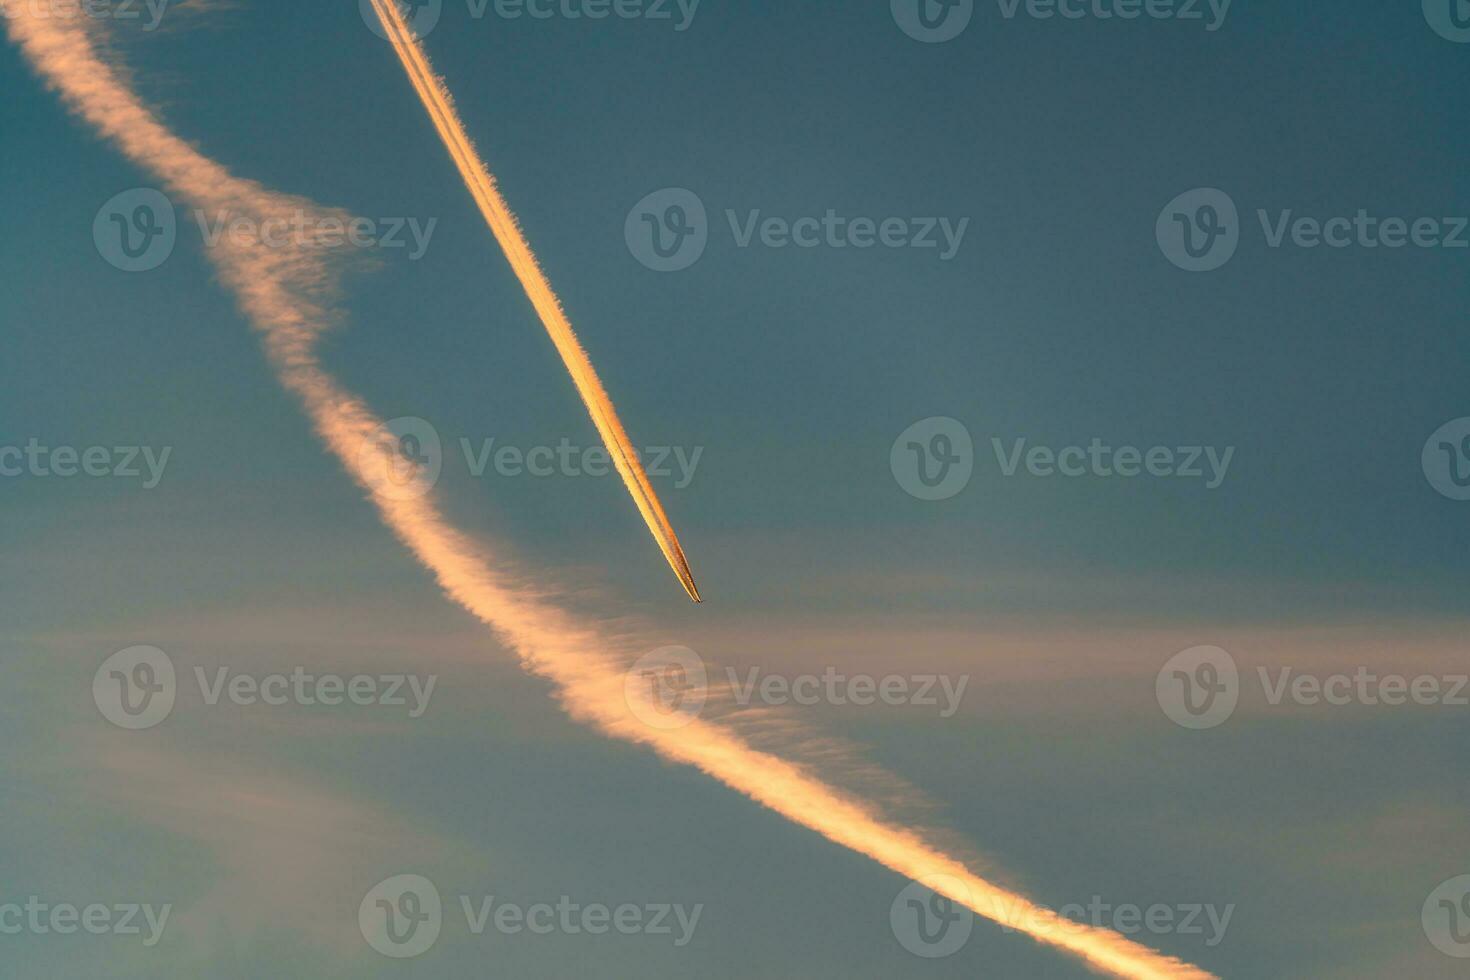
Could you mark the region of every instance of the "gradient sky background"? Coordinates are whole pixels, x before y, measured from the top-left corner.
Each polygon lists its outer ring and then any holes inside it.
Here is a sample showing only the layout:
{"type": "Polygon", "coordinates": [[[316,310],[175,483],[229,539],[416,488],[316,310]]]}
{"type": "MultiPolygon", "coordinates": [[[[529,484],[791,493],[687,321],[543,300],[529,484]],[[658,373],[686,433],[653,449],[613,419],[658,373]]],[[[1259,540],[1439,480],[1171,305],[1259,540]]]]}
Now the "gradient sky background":
{"type": "MultiPolygon", "coordinates": [[[[438,219],[422,259],[392,250],[348,285],[349,323],[324,346],[325,364],[382,415],[428,418],[448,444],[441,498],[457,524],[500,544],[538,583],[575,590],[577,603],[741,669],[971,675],[963,709],[824,707],[794,713],[911,782],[933,805],[925,819],[972,843],[986,866],[1042,901],[1236,905],[1224,943],[1168,934],[1143,940],[1225,976],[1463,976],[1422,934],[1420,907],[1437,883],[1470,870],[1465,707],[1270,707],[1248,693],[1237,716],[1211,732],[1178,729],[1154,701],[1155,673],[1179,649],[1218,643],[1246,667],[1464,673],[1470,506],[1434,493],[1418,462],[1430,432],[1467,414],[1469,250],[1268,249],[1254,212],[1415,217],[1470,214],[1470,136],[1459,122],[1470,51],[1431,32],[1416,1],[1233,5],[1226,24],[1009,20],[983,2],[965,34],[938,46],[911,41],[879,0],[760,6],[704,0],[686,32],[668,22],[475,19],[451,0],[426,44],[639,445],[704,448],[687,489],[656,479],[708,603],[685,601],[616,479],[470,477],[457,440],[529,446],[596,440],[570,382],[391,54],[350,3],[171,9],[156,33],[119,25],[119,50],[173,129],[242,176],[366,216],[438,219]],[[1236,446],[1226,483],[1210,492],[1196,481],[1002,478],[990,437],[1052,444],[1236,446]],[[963,248],[951,262],[932,251],[736,248],[725,209],[776,215],[969,217],[963,248]],[[1241,249],[1220,271],[1188,275],[1159,253],[1153,224],[1171,197],[1200,185],[1226,189],[1243,214],[1241,249]],[[909,424],[935,414],[961,419],[978,445],[974,480],[951,501],[907,496],[889,470],[889,446],[909,424]],[[640,197],[670,185],[695,190],[712,219],[709,249],[691,269],[659,275],[629,254],[623,220],[640,197]]],[[[700,777],[575,725],[394,541],[282,391],[184,214],[176,250],[159,270],[130,276],[105,264],[91,240],[96,210],[117,192],[153,183],[66,114],[9,44],[0,57],[0,176],[9,233],[0,237],[0,444],[172,446],[160,486],[119,479],[0,478],[0,653],[10,692],[0,716],[0,900],[173,902],[176,916],[158,949],[115,937],[0,936],[0,976],[392,977],[601,975],[658,978],[1088,976],[1068,958],[986,924],[949,960],[917,960],[889,932],[888,909],[903,880],[700,777]],[[139,642],[163,647],[181,668],[437,673],[439,690],[425,718],[377,709],[207,707],[185,693],[168,722],[146,733],[115,730],[93,708],[90,679],[106,655],[139,642]],[[384,876],[427,874],[446,895],[706,905],[694,941],[682,950],[657,937],[466,936],[461,924],[417,961],[383,960],[356,933],[357,902],[384,876]]]]}

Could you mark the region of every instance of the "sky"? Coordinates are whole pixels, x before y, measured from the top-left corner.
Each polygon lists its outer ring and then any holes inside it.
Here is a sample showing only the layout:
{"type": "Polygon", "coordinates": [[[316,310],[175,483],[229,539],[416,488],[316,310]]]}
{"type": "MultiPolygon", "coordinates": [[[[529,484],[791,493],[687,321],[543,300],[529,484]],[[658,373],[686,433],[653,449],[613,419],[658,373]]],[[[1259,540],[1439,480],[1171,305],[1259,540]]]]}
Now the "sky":
{"type": "MultiPolygon", "coordinates": [[[[1454,115],[1470,45],[1436,2],[1197,6],[1202,17],[1042,17],[1047,5],[960,4],[932,42],[902,0],[760,8],[710,1],[597,19],[446,0],[422,39],[648,464],[706,601],[687,602],[615,476],[596,476],[596,430],[387,44],[355,5],[190,4],[89,18],[169,128],[240,177],[371,220],[376,243],[355,251],[320,362],[383,419],[422,419],[442,445],[433,500],[539,592],[646,645],[692,649],[716,678],[931,678],[937,702],[782,704],[758,692],[747,714],[776,733],[800,725],[804,749],[946,840],[978,870],[1052,907],[1106,905],[1095,925],[1128,925],[1120,906],[1168,909],[1174,922],[1133,938],[1223,977],[1462,976],[1470,932],[1465,693],[1469,411],[1465,389],[1470,140],[1454,115]],[[1176,685],[1222,665],[1234,708],[1180,713],[1176,685]],[[1436,696],[1385,704],[1386,675],[1434,681],[1436,696]],[[565,448],[549,476],[524,472],[527,452],[565,448]],[[1335,705],[1310,686],[1363,674],[1335,705]],[[1430,245],[1383,243],[1395,218],[1430,245]],[[648,221],[680,243],[671,259],[654,251],[648,221]]],[[[177,239],[154,269],[129,272],[116,225],[158,181],[67,111],[12,43],[0,54],[0,176],[11,234],[0,236],[0,596],[0,654],[11,692],[0,718],[0,976],[384,977],[613,975],[674,978],[1091,976],[1075,959],[984,920],[947,956],[904,927],[906,880],[704,777],[569,719],[549,682],[522,674],[506,645],[443,594],[313,432],[213,263],[212,216],[171,200],[177,239]],[[700,907],[691,932],[474,931],[460,904],[700,907]],[[435,678],[427,703],[330,705],[209,694],[222,675],[435,678]],[[358,915],[379,884],[406,873],[434,882],[445,912],[432,948],[402,959],[374,949],[358,915]],[[168,716],[138,731],[114,724],[95,690],[110,657],[141,645],[165,652],[179,679],[168,716]],[[6,903],[170,907],[161,937],[8,929],[6,903]],[[55,447],[104,451],[108,476],[67,475],[55,447]]]]}

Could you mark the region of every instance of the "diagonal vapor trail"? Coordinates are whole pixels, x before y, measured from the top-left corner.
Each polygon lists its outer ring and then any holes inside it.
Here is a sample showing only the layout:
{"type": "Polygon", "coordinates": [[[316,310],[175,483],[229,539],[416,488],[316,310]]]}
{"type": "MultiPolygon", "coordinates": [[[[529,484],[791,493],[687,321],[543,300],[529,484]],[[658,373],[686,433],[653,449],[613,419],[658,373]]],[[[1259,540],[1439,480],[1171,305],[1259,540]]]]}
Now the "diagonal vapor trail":
{"type": "Polygon", "coordinates": [[[488,169],[464,129],[448,92],[432,73],[426,56],[416,42],[396,0],[371,0],[374,8],[409,78],[462,177],[563,360],[618,471],[666,559],[691,599],[697,603],[702,601],[679,540],[604,387],[580,343],[554,291],[488,169]]]}
{"type": "MultiPolygon", "coordinates": [[[[321,240],[285,245],[226,236],[207,252],[253,327],[257,329],[282,386],[298,398],[324,444],[375,505],[384,524],[433,576],[445,594],[485,623],[520,659],[523,669],[551,681],[566,712],[610,737],[648,747],[664,759],[694,767],[759,804],[1016,932],[1076,956],[1093,969],[1135,980],[1211,980],[1213,975],[1106,928],[1075,922],[977,874],[923,832],[886,817],[877,804],[842,791],[808,764],[756,746],[730,723],[696,716],[681,728],[658,728],[640,720],[658,709],[652,691],[626,684],[628,642],[546,600],[481,546],[451,525],[429,496],[403,498],[382,478],[380,455],[363,449],[375,445],[383,424],[356,395],[345,389],[321,366],[315,351],[317,339],[342,314],[332,303],[335,274],[321,240]]],[[[4,21],[8,32],[45,80],[71,108],[183,203],[251,218],[256,228],[309,211],[318,225],[347,217],[234,175],[168,129],[130,87],[126,73],[103,58],[87,28],[22,6],[4,21]]]]}

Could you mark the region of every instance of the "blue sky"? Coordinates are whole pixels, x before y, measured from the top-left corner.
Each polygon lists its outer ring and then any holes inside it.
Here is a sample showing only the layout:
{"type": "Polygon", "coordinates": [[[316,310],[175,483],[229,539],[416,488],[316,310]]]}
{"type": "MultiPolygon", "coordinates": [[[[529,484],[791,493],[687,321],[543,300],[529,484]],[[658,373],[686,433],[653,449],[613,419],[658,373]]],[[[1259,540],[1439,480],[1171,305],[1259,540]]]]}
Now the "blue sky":
{"type": "MultiPolygon", "coordinates": [[[[751,7],[703,0],[690,20],[478,17],[451,0],[425,43],[639,445],[701,452],[687,486],[655,477],[708,603],[685,603],[615,478],[473,475],[460,446],[592,446],[596,437],[572,386],[390,52],[351,4],[168,9],[157,32],[112,23],[118,55],[173,129],[241,176],[382,222],[434,223],[422,255],[380,247],[344,290],[348,318],[323,346],[324,365],[383,416],[428,419],[446,446],[438,495],[455,524],[498,543],[537,584],[741,671],[969,676],[966,700],[951,718],[914,705],[788,709],[913,785],[924,815],[1040,901],[1235,906],[1224,941],[1166,932],[1144,941],[1225,976],[1458,976],[1463,963],[1436,950],[1419,919],[1426,895],[1466,867],[1465,707],[1270,704],[1255,672],[1463,674],[1468,503],[1437,492],[1420,461],[1431,432],[1467,415],[1466,248],[1272,247],[1261,218],[1434,218],[1446,233],[1470,210],[1466,136],[1455,115],[1470,48],[1435,34],[1416,2],[1232,6],[1219,30],[1179,19],[1041,19],[981,2],[961,35],[934,45],[905,36],[886,2],[751,7]],[[1026,446],[1233,447],[1224,479],[1006,475],[996,451],[1026,446]],[[958,249],[740,246],[730,221],[826,215],[968,222],[958,249]],[[1172,655],[1204,643],[1229,649],[1245,677],[1241,709],[1218,729],[1185,731],[1159,710],[1154,678],[1172,655]],[[660,274],[641,265],[623,234],[633,205],[663,187],[692,190],[707,211],[708,248],[689,268],[660,274]],[[890,447],[909,425],[938,415],[962,422],[975,447],[971,481],[949,500],[917,500],[890,467],[890,447]],[[1220,188],[1238,210],[1238,250],[1214,272],[1173,266],[1154,232],[1164,206],[1194,188],[1220,188]]],[[[11,45],[0,58],[0,164],[11,234],[0,236],[0,446],[170,447],[162,478],[0,477],[0,652],[13,677],[0,748],[0,904],[38,892],[56,901],[173,903],[176,919],[156,949],[118,937],[0,936],[0,974],[155,976],[563,976],[575,970],[653,977],[1086,976],[1070,959],[984,924],[955,956],[914,958],[888,927],[901,879],[702,778],[580,727],[400,548],[276,382],[254,334],[214,274],[197,220],[180,207],[177,246],[158,269],[129,275],[106,264],[92,233],[105,201],[153,181],[65,112],[11,45]],[[411,870],[452,896],[704,905],[695,938],[467,935],[462,922],[418,960],[379,958],[357,935],[357,902],[380,879],[411,870]],[[158,728],[132,733],[107,724],[90,697],[92,675],[111,653],[140,643],[166,650],[187,680],[196,666],[240,672],[435,673],[438,693],[423,718],[372,708],[205,704],[193,690],[158,728]]]]}

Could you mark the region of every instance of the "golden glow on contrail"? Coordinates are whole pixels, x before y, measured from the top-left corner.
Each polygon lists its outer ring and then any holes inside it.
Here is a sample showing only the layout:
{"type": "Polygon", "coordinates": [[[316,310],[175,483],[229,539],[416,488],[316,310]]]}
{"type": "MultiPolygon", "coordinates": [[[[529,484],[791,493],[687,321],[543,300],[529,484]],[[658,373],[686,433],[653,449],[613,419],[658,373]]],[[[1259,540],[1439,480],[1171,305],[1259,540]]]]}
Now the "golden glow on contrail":
{"type": "MultiPolygon", "coordinates": [[[[207,252],[249,319],[259,331],[282,384],[300,399],[321,438],[372,500],[385,524],[431,573],[447,595],[489,626],[519,656],[524,668],[554,682],[561,704],[574,718],[618,739],[648,746],[665,759],[691,765],[777,813],[944,895],[999,924],[1069,953],[1109,974],[1143,980],[1209,980],[1211,974],[1141,945],[1110,929],[1074,922],[979,876],[921,832],[883,816],[876,805],[843,792],[805,765],[755,746],[730,724],[698,717],[679,728],[653,727],[640,720],[654,705],[631,696],[625,680],[628,657],[605,632],[543,599],[446,520],[428,496],[401,500],[382,476],[380,456],[362,450],[376,441],[382,422],[320,366],[313,348],[321,331],[339,318],[329,299],[333,282],[329,253],[317,243],[278,246],[225,236],[207,252]]],[[[118,144],[131,161],[155,174],[178,203],[252,217],[256,227],[288,218],[310,204],[237,177],[168,130],[113,66],[101,58],[85,27],[23,6],[6,19],[6,28],[40,72],[75,111],[118,144]]],[[[318,218],[342,219],[340,212],[315,211],[318,218]]]]}
{"type": "Polygon", "coordinates": [[[453,106],[452,97],[432,71],[425,53],[416,41],[395,0],[372,0],[373,6],[411,82],[479,208],[561,356],[618,471],[671,568],[693,601],[702,602],[680,543],[612,403],[577,337],[556,295],[483,160],[479,157],[453,106]]]}

